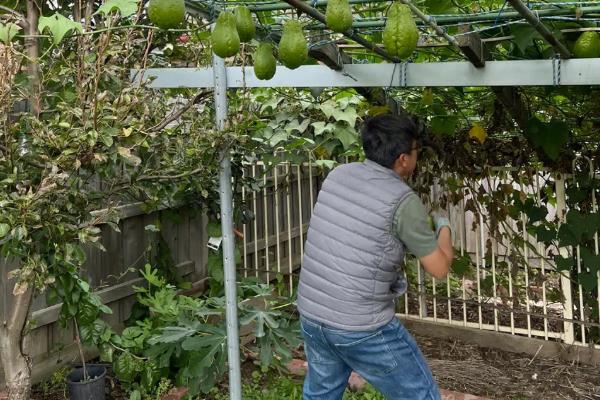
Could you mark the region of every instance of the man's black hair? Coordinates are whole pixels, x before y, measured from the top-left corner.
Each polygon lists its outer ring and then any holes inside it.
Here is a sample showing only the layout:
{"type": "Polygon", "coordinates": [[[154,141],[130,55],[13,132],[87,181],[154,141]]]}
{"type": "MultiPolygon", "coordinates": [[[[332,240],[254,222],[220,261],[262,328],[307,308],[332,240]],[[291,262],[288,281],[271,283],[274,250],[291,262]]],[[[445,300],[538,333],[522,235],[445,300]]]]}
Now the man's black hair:
{"type": "Polygon", "coordinates": [[[391,169],[399,155],[404,154],[410,154],[415,140],[419,145],[422,127],[413,117],[406,115],[401,115],[383,114],[366,119],[362,126],[361,131],[363,146],[366,158],[375,162],[383,166],[391,169]]]}

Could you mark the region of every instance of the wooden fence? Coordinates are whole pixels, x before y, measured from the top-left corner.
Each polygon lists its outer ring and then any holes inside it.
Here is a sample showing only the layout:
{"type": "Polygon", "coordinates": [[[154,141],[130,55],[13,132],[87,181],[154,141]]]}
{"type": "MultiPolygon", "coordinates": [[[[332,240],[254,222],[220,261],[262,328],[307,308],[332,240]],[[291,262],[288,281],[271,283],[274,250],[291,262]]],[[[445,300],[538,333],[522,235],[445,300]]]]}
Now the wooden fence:
{"type": "MultiPolygon", "coordinates": [[[[84,270],[91,286],[96,289],[103,302],[114,311],[105,320],[116,330],[122,329],[129,316],[135,299],[133,286],[141,284],[142,280],[137,270],[156,256],[157,234],[144,227],[160,223],[162,236],[167,243],[179,276],[192,283],[196,293],[202,291],[207,277],[206,262],[209,250],[207,246],[206,217],[185,209],[163,210],[148,215],[143,212],[140,203],[121,207],[120,232],[113,231],[108,225],[102,225],[102,243],[107,250],[86,249],[87,259],[84,270]]],[[[238,242],[244,257],[238,268],[240,277],[257,276],[264,280],[273,280],[278,272],[290,277],[292,272],[299,268],[305,234],[312,207],[321,178],[316,170],[307,166],[282,166],[270,171],[261,164],[247,167],[246,173],[251,173],[263,187],[258,193],[242,193],[255,215],[255,220],[236,228],[244,233],[244,239],[238,242]]],[[[48,376],[64,365],[79,362],[72,327],[62,328],[58,322],[60,304],[48,307],[44,295],[35,297],[30,320],[34,327],[26,339],[26,352],[32,357],[34,383],[48,376]]],[[[6,279],[8,272],[17,267],[0,260],[0,322],[5,319],[11,306],[13,284],[6,279]]],[[[4,376],[0,370],[0,387],[4,376]]],[[[94,350],[89,349],[89,355],[94,356],[94,350]]]]}
{"type": "MultiPolygon", "coordinates": [[[[106,321],[117,330],[123,327],[123,322],[129,317],[132,305],[135,301],[133,286],[142,283],[136,270],[152,259],[156,252],[157,234],[145,229],[145,225],[156,224],[160,221],[162,235],[169,247],[179,275],[192,282],[201,283],[205,275],[206,253],[203,249],[206,242],[205,217],[196,215],[185,209],[160,211],[150,214],[143,214],[140,205],[133,204],[121,208],[120,232],[115,231],[107,225],[102,225],[102,242],[108,251],[103,252],[97,249],[86,249],[87,260],[84,266],[84,273],[88,278],[90,285],[96,289],[103,302],[113,310],[113,314],[106,317],[106,321]]],[[[72,327],[63,328],[58,322],[60,305],[47,306],[44,294],[34,298],[30,320],[33,328],[25,342],[26,352],[32,357],[34,381],[50,374],[62,365],[78,360],[72,327]]],[[[7,272],[16,267],[0,261],[0,269],[2,276],[0,283],[0,321],[5,319],[11,305],[12,295],[12,282],[7,281],[7,272]]]]}

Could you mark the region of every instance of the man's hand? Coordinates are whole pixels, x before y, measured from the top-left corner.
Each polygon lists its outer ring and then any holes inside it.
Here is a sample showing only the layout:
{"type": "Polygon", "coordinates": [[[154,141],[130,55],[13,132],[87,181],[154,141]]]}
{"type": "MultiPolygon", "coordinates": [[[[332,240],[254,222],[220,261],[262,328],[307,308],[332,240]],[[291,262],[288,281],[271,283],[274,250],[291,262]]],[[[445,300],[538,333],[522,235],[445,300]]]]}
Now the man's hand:
{"type": "Polygon", "coordinates": [[[431,215],[438,240],[438,247],[435,251],[428,255],[420,258],[421,263],[426,271],[436,278],[441,279],[448,273],[453,257],[453,250],[451,240],[451,235],[450,222],[446,213],[440,210],[435,210],[431,215]],[[448,227],[448,229],[441,230],[445,227],[448,227]]]}
{"type": "Polygon", "coordinates": [[[446,213],[439,210],[438,210],[431,213],[435,229],[436,235],[439,238],[440,229],[445,226],[446,226],[450,229],[451,225],[446,213]]]}

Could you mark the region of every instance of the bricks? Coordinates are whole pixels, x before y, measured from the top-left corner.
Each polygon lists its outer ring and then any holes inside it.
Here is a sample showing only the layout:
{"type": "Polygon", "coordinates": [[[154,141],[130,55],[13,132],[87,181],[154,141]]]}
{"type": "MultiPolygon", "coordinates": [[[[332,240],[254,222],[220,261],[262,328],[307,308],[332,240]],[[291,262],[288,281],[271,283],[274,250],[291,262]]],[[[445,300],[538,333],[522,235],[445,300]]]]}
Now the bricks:
{"type": "Polygon", "coordinates": [[[184,387],[178,387],[172,389],[166,394],[161,397],[161,400],[181,400],[187,395],[188,391],[188,389],[184,387]]]}
{"type": "Polygon", "coordinates": [[[290,372],[292,374],[298,376],[304,376],[306,373],[308,367],[307,362],[301,359],[294,359],[287,364],[287,368],[290,372]]]}
{"type": "Polygon", "coordinates": [[[8,400],[8,393],[6,392],[0,392],[0,400],[8,400]]]}

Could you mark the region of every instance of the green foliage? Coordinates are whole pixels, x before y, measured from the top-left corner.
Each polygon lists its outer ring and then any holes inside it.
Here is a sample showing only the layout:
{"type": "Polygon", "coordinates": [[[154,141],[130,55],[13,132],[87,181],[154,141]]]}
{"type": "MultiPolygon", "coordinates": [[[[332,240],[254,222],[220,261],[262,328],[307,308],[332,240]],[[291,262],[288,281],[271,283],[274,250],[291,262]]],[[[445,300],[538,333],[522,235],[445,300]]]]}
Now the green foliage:
{"type": "Polygon", "coordinates": [[[0,41],[8,45],[11,41],[22,29],[21,27],[14,23],[10,23],[4,24],[5,23],[0,23],[0,41]]]}
{"type": "Polygon", "coordinates": [[[39,21],[38,30],[43,33],[46,28],[50,31],[53,37],[54,44],[56,45],[60,43],[65,35],[67,33],[73,30],[83,34],[83,29],[80,23],[71,20],[58,13],[56,13],[50,17],[40,16],[39,21]]]}
{"type": "MultiPolygon", "coordinates": [[[[278,400],[282,399],[291,400],[302,400],[302,381],[286,376],[270,376],[265,378],[260,374],[254,374],[252,381],[244,383],[242,389],[242,395],[244,399],[251,400],[278,400]]],[[[371,386],[367,385],[364,390],[357,392],[348,390],[344,393],[343,400],[383,400],[384,396],[378,392],[371,386]]],[[[213,395],[214,400],[225,400],[229,398],[227,393],[219,392],[215,388],[213,395]]]]}
{"type": "MultiPolygon", "coordinates": [[[[221,297],[194,298],[178,294],[176,288],[161,278],[158,270],[147,265],[142,272],[146,286],[136,288],[137,301],[149,311],[145,318],[137,320],[119,335],[112,334],[109,343],[114,348],[113,367],[116,375],[132,396],[140,396],[145,399],[159,394],[167,382],[173,385],[187,387],[192,395],[209,392],[226,372],[226,357],[225,298],[221,297]]],[[[290,303],[281,304],[283,299],[270,296],[271,288],[267,285],[249,283],[239,287],[243,296],[253,298],[253,302],[245,302],[240,309],[240,326],[251,326],[255,340],[247,345],[247,350],[257,355],[257,363],[264,372],[274,367],[281,369],[291,358],[291,350],[300,344],[298,322],[290,322],[290,315],[282,309],[290,303]]]]}

